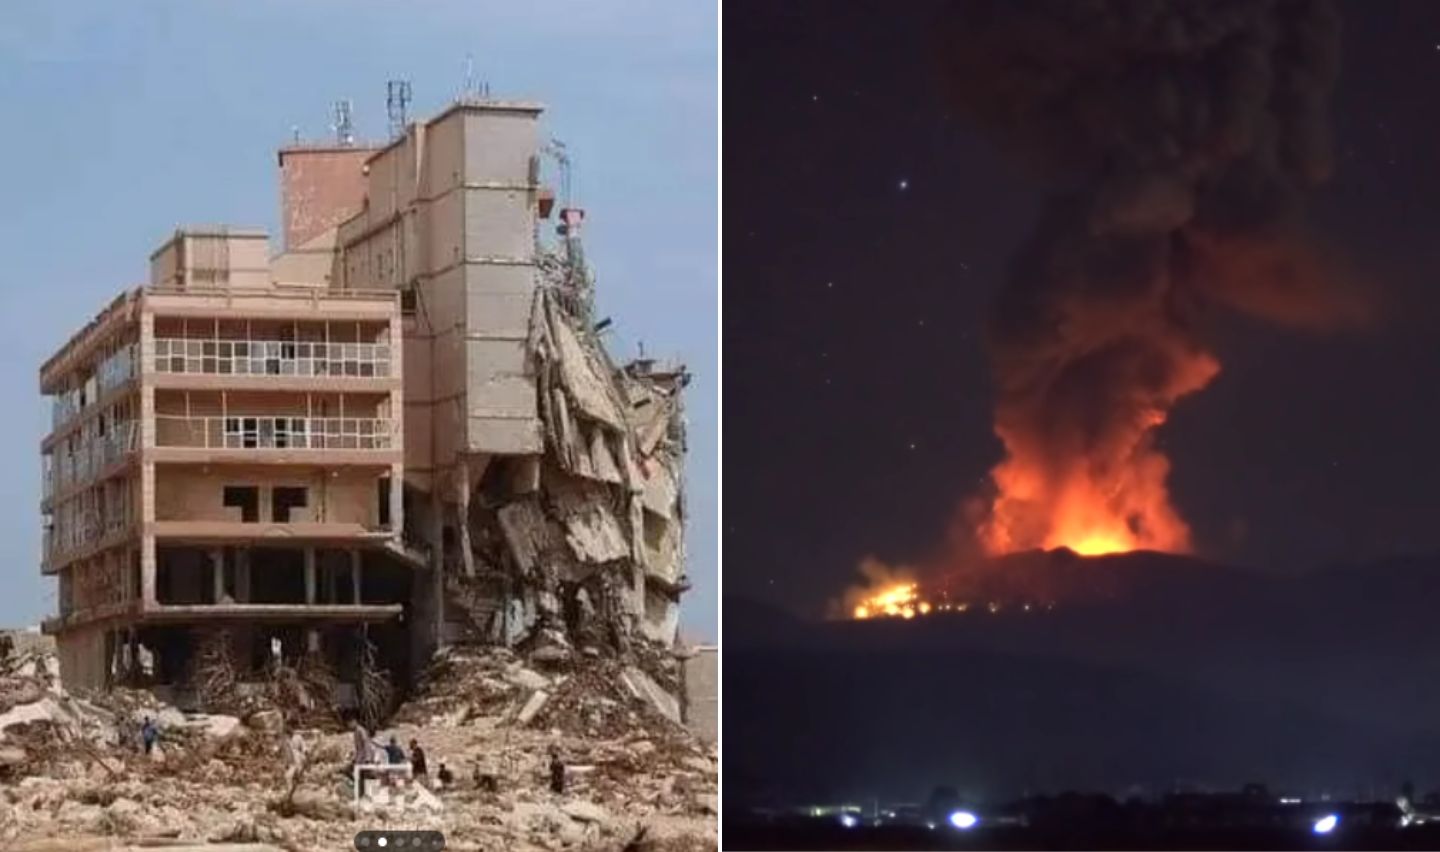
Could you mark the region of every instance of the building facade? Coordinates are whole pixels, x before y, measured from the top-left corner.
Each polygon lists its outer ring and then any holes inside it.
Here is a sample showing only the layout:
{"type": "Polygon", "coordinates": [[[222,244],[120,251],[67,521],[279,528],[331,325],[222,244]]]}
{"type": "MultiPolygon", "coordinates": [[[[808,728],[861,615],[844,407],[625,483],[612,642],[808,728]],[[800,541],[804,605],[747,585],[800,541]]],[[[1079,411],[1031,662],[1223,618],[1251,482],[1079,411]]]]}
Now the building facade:
{"type": "Polygon", "coordinates": [[[44,572],[59,579],[60,612],[44,625],[57,639],[65,683],[93,689],[136,677],[181,688],[194,682],[199,649],[220,635],[243,673],[261,671],[269,659],[320,658],[346,683],[370,664],[403,681],[414,675],[437,644],[464,639],[518,646],[561,657],[584,648],[625,650],[632,642],[674,643],[683,576],[683,368],[651,361],[614,364],[591,317],[594,280],[579,248],[580,210],[561,209],[554,239],[546,239],[554,198],[543,184],[538,104],[486,100],[461,102],[383,145],[295,144],[279,151],[285,248],[272,258],[264,232],[224,227],[182,229],[151,256],[151,283],[120,296],[42,367],[41,391],[53,399],[54,429],[44,442],[44,572]]]}

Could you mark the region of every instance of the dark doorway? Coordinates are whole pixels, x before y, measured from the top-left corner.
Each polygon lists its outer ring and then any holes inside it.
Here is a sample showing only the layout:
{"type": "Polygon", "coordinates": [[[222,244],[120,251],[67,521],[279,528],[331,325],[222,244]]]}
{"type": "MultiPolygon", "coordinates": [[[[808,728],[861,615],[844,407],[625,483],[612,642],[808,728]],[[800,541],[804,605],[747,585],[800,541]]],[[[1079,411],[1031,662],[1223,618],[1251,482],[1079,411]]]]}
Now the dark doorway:
{"type": "Polygon", "coordinates": [[[392,524],[391,517],[390,501],[392,482],[390,477],[383,477],[378,480],[378,515],[380,527],[388,527],[392,524]]]}

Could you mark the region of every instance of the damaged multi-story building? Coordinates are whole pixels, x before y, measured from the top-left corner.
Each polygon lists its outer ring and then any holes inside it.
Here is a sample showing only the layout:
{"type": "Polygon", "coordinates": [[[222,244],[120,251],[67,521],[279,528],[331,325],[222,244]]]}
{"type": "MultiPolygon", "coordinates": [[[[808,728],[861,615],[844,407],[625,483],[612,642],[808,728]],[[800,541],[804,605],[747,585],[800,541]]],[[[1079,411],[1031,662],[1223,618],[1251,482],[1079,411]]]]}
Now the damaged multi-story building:
{"type": "Polygon", "coordinates": [[[593,308],[594,279],[579,244],[583,213],[546,186],[561,162],[541,137],[540,104],[464,98],[428,121],[408,123],[385,144],[295,142],[278,150],[284,249],[272,258],[264,231],[214,226],[181,228],[152,255],[150,282],[121,294],[42,366],[39,386],[53,401],[53,431],[43,440],[43,573],[59,578],[59,613],[43,625],[56,638],[66,686],[94,689],[134,678],[185,693],[206,635],[223,635],[242,672],[260,672],[271,660],[318,656],[352,688],[370,663],[402,682],[412,679],[437,646],[465,639],[518,647],[541,659],[674,643],[684,577],[684,367],[650,360],[612,362],[593,308]]]}

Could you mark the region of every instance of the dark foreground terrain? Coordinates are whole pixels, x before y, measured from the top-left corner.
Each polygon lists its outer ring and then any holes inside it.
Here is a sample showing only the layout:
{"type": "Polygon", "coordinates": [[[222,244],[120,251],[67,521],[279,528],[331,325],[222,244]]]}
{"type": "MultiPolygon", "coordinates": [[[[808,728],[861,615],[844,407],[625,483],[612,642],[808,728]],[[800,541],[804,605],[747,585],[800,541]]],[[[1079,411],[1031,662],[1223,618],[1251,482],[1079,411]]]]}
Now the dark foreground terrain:
{"type": "MultiPolygon", "coordinates": [[[[1095,559],[1060,557],[1010,572],[1056,605],[936,615],[909,620],[810,622],[737,599],[725,606],[724,716],[727,808],[921,801],[937,785],[951,786],[973,801],[1076,790],[1149,798],[1176,790],[1236,790],[1253,781],[1290,797],[1392,800],[1408,781],[1422,797],[1440,782],[1440,557],[1408,559],[1280,578],[1180,557],[1139,553],[1095,559]]],[[[797,825],[794,843],[867,843],[863,838],[797,825]]],[[[751,836],[739,825],[727,841],[751,836]]],[[[785,844],[756,834],[758,845],[785,844]]],[[[1386,835],[1366,842],[1398,845],[1386,835]]]]}
{"type": "Polygon", "coordinates": [[[1428,826],[1399,829],[1371,828],[1320,836],[1304,830],[1264,829],[1234,829],[1146,831],[1094,827],[1076,830],[1011,828],[961,832],[895,827],[845,829],[837,824],[797,823],[778,825],[726,821],[724,848],[740,850],[780,849],[793,850],[953,850],[983,849],[1022,850],[1074,849],[1285,850],[1419,850],[1440,848],[1440,827],[1428,826]]]}

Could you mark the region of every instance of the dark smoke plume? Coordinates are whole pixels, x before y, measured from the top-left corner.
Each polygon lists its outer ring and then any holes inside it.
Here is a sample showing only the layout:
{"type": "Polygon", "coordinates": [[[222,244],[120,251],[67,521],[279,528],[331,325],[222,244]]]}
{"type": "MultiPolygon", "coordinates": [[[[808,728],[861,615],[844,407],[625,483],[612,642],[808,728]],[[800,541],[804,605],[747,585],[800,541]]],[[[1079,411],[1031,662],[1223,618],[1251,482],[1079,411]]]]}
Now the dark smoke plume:
{"type": "Polygon", "coordinates": [[[1357,319],[1365,312],[1330,264],[1318,257],[1303,238],[1301,211],[1308,190],[1325,180],[1333,169],[1328,99],[1338,72],[1340,20],[1329,0],[977,0],[957,3],[943,28],[943,61],[950,94],[970,121],[1036,169],[1053,191],[1036,231],[1023,246],[988,329],[998,394],[996,428],[1010,455],[995,473],[1001,494],[992,508],[997,517],[987,533],[995,550],[1053,545],[1058,517],[1078,477],[1123,521],[1139,545],[1158,544],[1162,549],[1185,549],[1189,536],[1164,495],[1165,459],[1151,448],[1151,433],[1179,397],[1204,387],[1219,369],[1198,330],[1200,316],[1218,306],[1277,323],[1317,328],[1357,319]],[[1174,548],[1165,548],[1167,524],[1179,524],[1174,548]]]}

